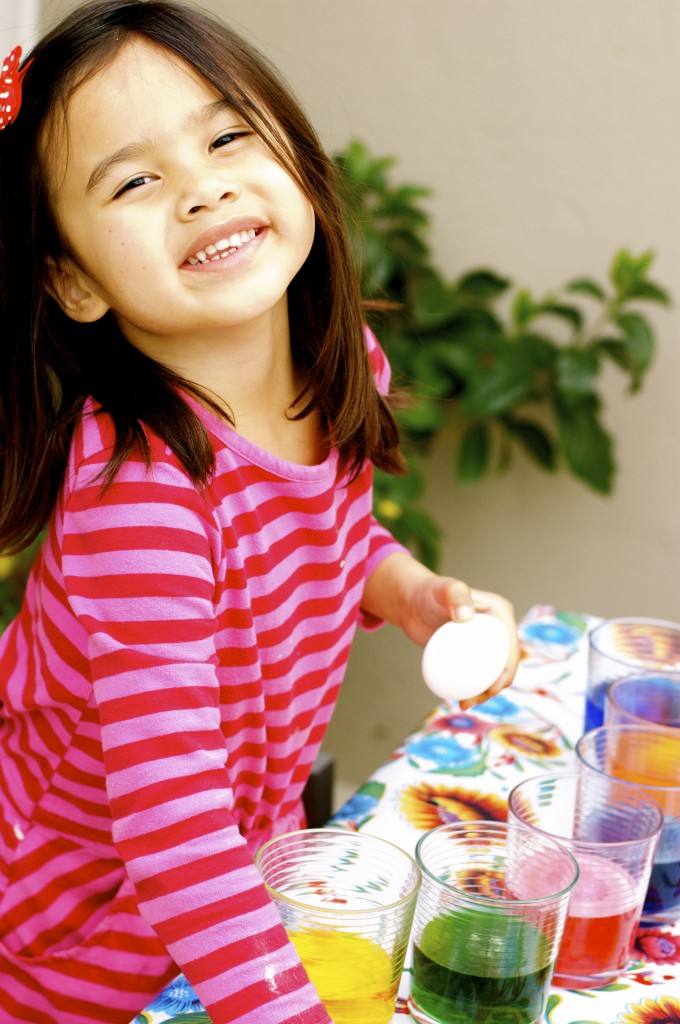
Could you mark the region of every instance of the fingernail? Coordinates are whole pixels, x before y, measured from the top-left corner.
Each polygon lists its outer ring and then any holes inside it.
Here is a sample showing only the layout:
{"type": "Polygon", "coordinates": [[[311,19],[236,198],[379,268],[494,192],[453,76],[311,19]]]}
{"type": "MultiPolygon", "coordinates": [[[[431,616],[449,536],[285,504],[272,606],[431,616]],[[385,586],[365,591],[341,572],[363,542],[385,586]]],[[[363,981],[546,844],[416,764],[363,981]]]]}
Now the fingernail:
{"type": "Polygon", "coordinates": [[[474,611],[470,606],[460,605],[456,610],[456,618],[461,622],[470,620],[474,616],[474,611]]]}

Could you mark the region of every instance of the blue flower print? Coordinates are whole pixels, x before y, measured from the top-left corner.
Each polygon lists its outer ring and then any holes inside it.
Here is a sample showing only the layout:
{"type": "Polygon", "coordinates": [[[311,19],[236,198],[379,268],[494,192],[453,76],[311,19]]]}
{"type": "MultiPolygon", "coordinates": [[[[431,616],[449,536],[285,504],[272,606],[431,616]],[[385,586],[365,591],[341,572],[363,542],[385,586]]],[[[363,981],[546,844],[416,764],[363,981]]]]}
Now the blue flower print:
{"type": "Polygon", "coordinates": [[[339,812],[333,817],[336,818],[358,820],[370,815],[376,806],[377,801],[375,797],[367,793],[357,792],[347,801],[343,805],[339,812]]]}
{"type": "Polygon", "coordinates": [[[458,737],[446,732],[432,732],[416,736],[406,744],[405,751],[406,755],[422,767],[429,763],[435,771],[446,771],[454,774],[463,773],[472,766],[477,765],[485,755],[478,735],[461,733],[458,737]]]}
{"type": "Polygon", "coordinates": [[[342,806],[332,817],[330,824],[343,825],[357,829],[373,816],[385,789],[385,784],[374,780],[370,780],[359,788],[342,806]]]}
{"type": "Polygon", "coordinates": [[[497,719],[506,719],[514,717],[519,711],[518,706],[503,694],[498,694],[477,706],[476,710],[481,713],[497,719]]]}
{"type": "MultiPolygon", "coordinates": [[[[146,1008],[152,1012],[161,1012],[171,1015],[183,1013],[197,1013],[205,1009],[202,1003],[184,976],[180,975],[171,982],[166,987],[154,1001],[146,1008]]],[[[149,1019],[140,1014],[132,1024],[144,1024],[149,1019]]]]}
{"type": "Polygon", "coordinates": [[[577,643],[581,638],[582,632],[574,627],[555,619],[541,620],[524,624],[521,631],[522,637],[540,643],[568,647],[577,643]]]}

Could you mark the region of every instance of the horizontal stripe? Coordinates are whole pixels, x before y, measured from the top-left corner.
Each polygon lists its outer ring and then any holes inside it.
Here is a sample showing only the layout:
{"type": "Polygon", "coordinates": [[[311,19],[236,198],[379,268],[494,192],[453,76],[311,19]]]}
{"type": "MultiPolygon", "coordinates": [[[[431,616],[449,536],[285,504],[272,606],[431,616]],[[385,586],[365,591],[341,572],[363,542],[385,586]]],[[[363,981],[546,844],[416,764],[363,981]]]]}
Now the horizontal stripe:
{"type": "MultiPolygon", "coordinates": [[[[207,487],[197,489],[161,440],[148,431],[153,469],[135,452],[106,490],[97,477],[108,461],[115,437],[112,422],[88,403],[74,432],[66,477],[43,547],[29,581],[22,615],[0,636],[0,672],[4,704],[0,740],[0,999],[3,1024],[128,1024],[179,968],[185,971],[216,1024],[328,1024],[328,1015],[310,984],[253,863],[252,852],[267,836],[304,823],[299,799],[332,712],[346,666],[367,572],[398,547],[371,516],[371,467],[366,465],[351,483],[337,477],[337,452],[315,467],[290,465],[261,451],[190,399],[210,434],[217,468],[207,487]]],[[[368,347],[381,380],[389,370],[371,334],[368,347]]]]}

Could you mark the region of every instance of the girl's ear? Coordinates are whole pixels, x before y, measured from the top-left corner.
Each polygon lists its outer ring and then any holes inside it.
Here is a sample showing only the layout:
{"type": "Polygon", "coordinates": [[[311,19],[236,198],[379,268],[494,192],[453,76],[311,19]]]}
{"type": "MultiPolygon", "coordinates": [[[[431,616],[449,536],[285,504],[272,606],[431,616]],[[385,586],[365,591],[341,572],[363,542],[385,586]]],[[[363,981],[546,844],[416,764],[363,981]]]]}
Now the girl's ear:
{"type": "Polygon", "coordinates": [[[99,295],[94,283],[88,276],[70,257],[63,256],[57,261],[48,256],[46,263],[46,289],[59,305],[65,314],[77,322],[90,323],[99,319],[108,311],[109,307],[105,300],[99,295]]]}

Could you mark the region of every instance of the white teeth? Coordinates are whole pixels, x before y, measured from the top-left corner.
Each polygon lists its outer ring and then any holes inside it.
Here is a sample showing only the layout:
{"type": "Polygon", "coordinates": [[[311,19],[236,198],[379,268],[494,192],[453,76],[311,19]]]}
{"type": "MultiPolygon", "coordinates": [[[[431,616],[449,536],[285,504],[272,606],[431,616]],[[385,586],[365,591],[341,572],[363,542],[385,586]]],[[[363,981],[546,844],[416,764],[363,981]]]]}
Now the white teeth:
{"type": "Polygon", "coordinates": [[[229,255],[235,251],[247,242],[255,238],[257,234],[256,229],[250,229],[234,234],[228,238],[221,239],[215,243],[207,246],[204,250],[199,250],[194,256],[187,259],[188,264],[195,265],[209,261],[214,261],[229,255]]]}

